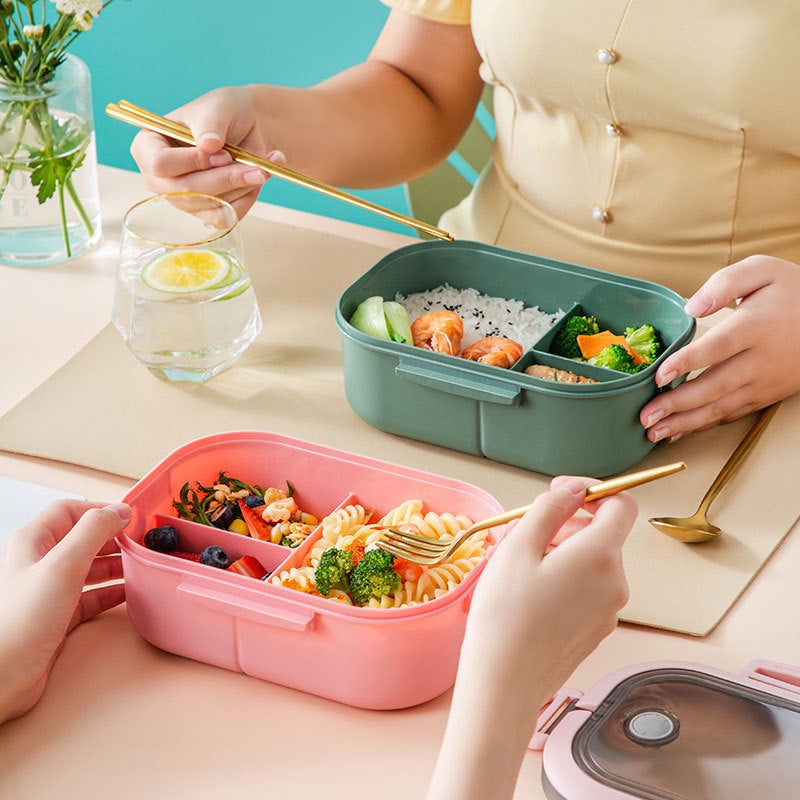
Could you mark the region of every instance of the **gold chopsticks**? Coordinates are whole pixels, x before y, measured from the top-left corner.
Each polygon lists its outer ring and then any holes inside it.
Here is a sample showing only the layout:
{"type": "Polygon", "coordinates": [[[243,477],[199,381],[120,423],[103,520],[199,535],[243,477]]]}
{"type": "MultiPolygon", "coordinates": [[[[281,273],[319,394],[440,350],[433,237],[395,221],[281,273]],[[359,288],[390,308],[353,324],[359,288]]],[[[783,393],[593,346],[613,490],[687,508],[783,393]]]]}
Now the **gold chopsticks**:
{"type": "MultiPolygon", "coordinates": [[[[396,211],[381,206],[291,169],[275,163],[232,144],[225,144],[224,149],[229,152],[234,161],[259,168],[271,175],[354,205],[411,227],[440,239],[452,241],[453,237],[444,230],[396,211]]],[[[139,127],[159,133],[167,137],[188,145],[196,145],[190,130],[185,126],[123,100],[116,103],[109,103],[106,107],[106,112],[109,116],[139,127]]]]}

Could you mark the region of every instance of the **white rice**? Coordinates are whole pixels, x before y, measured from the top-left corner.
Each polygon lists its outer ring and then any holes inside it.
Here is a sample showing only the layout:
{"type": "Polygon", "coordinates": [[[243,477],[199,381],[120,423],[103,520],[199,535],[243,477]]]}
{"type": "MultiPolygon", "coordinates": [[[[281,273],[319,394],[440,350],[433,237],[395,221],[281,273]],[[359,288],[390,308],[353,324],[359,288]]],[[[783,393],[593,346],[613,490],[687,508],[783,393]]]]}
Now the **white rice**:
{"type": "Polygon", "coordinates": [[[491,336],[503,336],[518,343],[526,350],[532,347],[555,323],[563,315],[562,311],[551,314],[541,311],[538,306],[524,307],[524,302],[485,295],[472,288],[460,289],[444,284],[433,289],[404,296],[398,293],[394,299],[404,306],[412,323],[422,314],[436,310],[452,310],[462,318],[464,325],[462,347],[466,348],[480,339],[491,336]]]}

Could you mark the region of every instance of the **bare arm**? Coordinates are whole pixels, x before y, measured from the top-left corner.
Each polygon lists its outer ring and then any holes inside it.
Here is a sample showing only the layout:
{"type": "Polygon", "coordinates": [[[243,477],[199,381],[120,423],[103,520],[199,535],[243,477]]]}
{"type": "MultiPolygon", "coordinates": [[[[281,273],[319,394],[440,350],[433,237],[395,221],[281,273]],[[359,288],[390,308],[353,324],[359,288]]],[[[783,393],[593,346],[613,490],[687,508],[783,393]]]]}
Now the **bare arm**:
{"type": "Polygon", "coordinates": [[[227,154],[220,151],[224,139],[288,164],[293,168],[338,185],[366,188],[402,182],[431,169],[455,146],[468,125],[483,86],[477,71],[480,61],[469,27],[431,22],[402,12],[392,11],[367,61],[310,88],[300,89],[258,84],[214,90],[169,115],[190,126],[200,147],[178,148],[156,134],[144,132],[138,134],[131,149],[149,188],[155,191],[202,191],[231,200],[241,215],[254,201],[264,177],[243,165],[231,164],[227,154]]]}
{"type": "Polygon", "coordinates": [[[446,733],[426,800],[512,800],[519,771],[541,708],[575,668],[616,625],[616,613],[628,599],[627,586],[622,568],[621,547],[636,518],[636,503],[624,494],[584,504],[585,487],[594,482],[588,478],[554,478],[551,492],[543,493],[500,545],[480,579],[472,601],[446,733]],[[574,516],[582,506],[594,516],[574,516]],[[554,542],[561,542],[547,556],[554,542]]]}
{"type": "Polygon", "coordinates": [[[429,170],[453,149],[468,125],[483,87],[478,74],[479,58],[468,26],[434,23],[400,12],[392,12],[368,60],[305,91],[268,86],[252,87],[259,107],[266,109],[263,124],[268,147],[283,150],[292,166],[331,182],[348,186],[371,187],[401,182],[429,170]]]}

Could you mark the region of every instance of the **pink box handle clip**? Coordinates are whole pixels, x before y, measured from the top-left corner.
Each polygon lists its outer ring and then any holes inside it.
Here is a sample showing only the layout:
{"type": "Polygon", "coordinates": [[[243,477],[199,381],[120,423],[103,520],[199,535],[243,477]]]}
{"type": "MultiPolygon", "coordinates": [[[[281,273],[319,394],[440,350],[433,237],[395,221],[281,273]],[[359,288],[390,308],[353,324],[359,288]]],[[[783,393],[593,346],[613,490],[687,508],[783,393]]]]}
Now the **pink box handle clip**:
{"type": "Polygon", "coordinates": [[[305,631],[309,629],[316,615],[314,610],[293,604],[285,604],[277,602],[272,598],[265,597],[257,602],[247,597],[220,589],[210,587],[201,582],[184,579],[177,589],[177,593],[191,601],[207,607],[233,615],[240,618],[293,631],[305,631]]]}
{"type": "Polygon", "coordinates": [[[539,751],[543,750],[549,734],[549,730],[559,719],[562,714],[567,712],[572,704],[583,696],[583,692],[563,686],[542,709],[538,718],[535,730],[527,749],[539,751]]]}
{"type": "Polygon", "coordinates": [[[762,659],[755,659],[746,663],[739,671],[739,675],[758,688],[768,687],[781,690],[783,694],[790,696],[795,700],[800,693],[800,671],[799,667],[762,659]]]}

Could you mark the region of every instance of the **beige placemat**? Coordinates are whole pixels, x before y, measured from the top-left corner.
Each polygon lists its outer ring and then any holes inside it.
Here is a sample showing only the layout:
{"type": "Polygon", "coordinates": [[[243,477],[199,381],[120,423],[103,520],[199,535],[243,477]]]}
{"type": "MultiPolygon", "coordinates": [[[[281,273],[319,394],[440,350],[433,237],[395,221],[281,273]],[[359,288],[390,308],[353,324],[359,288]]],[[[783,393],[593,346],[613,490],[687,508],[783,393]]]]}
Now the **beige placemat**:
{"type": "MultiPolygon", "coordinates": [[[[332,319],[337,293],[385,252],[379,247],[254,219],[245,230],[247,251],[264,320],[263,333],[235,367],[202,386],[161,383],[137,363],[112,327],[106,328],[61,369],[0,420],[0,448],[84,465],[138,479],[169,451],[192,438],[224,430],[259,429],[275,431],[472,482],[492,493],[508,508],[524,504],[547,486],[549,477],[387,434],[362,422],[348,406],[344,393],[338,332],[332,319]]],[[[800,498],[796,490],[797,454],[800,449],[800,398],[785,402],[747,462],[712,507],[712,520],[727,532],[718,542],[689,547],[655,532],[646,521],[651,515],[689,515],[754,417],[655,448],[641,466],[686,460],[690,469],[664,481],[634,490],[642,512],[623,554],[632,596],[622,615],[628,621],[704,636],[713,628],[740,595],[800,515],[800,498]]]]}

